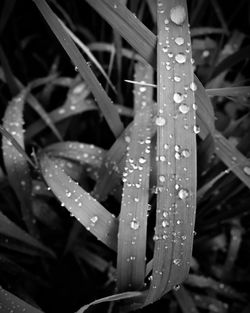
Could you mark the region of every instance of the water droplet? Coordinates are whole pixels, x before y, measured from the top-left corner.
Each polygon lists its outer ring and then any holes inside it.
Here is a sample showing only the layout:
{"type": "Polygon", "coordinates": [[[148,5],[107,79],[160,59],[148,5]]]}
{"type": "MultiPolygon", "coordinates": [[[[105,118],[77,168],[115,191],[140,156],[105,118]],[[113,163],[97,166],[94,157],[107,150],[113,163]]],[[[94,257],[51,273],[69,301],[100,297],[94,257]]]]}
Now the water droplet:
{"type": "Polygon", "coordinates": [[[66,191],[66,197],[69,197],[67,198],[71,197],[72,193],[70,191],[66,191]]]}
{"type": "Polygon", "coordinates": [[[139,89],[139,90],[141,93],[145,92],[147,88],[145,86],[141,86],[139,89]]]}
{"type": "Polygon", "coordinates": [[[175,57],[176,62],[180,64],[182,64],[186,62],[186,55],[185,54],[180,52],[181,53],[178,53],[175,57]]]}
{"type": "Polygon", "coordinates": [[[197,86],[193,81],[190,85],[190,89],[193,91],[196,91],[197,90],[197,86]]]}
{"type": "Polygon", "coordinates": [[[162,156],[159,156],[159,160],[162,162],[166,161],[166,157],[164,155],[160,155],[162,156]]]}
{"type": "Polygon", "coordinates": [[[184,38],[182,37],[176,37],[175,39],[175,43],[180,46],[181,45],[185,44],[184,43],[184,38]]]}
{"type": "Polygon", "coordinates": [[[168,221],[167,220],[163,220],[162,223],[162,227],[164,228],[169,226],[170,225],[168,221]]]}
{"type": "Polygon", "coordinates": [[[169,149],[169,145],[168,144],[164,144],[163,148],[166,150],[169,149]]]}
{"type": "Polygon", "coordinates": [[[181,153],[181,155],[185,158],[191,157],[190,156],[190,151],[188,149],[184,149],[181,153]]]}
{"type": "Polygon", "coordinates": [[[243,168],[243,170],[245,174],[250,176],[250,167],[246,166],[243,168]]]}
{"type": "Polygon", "coordinates": [[[162,182],[162,183],[166,181],[166,177],[164,175],[160,175],[159,177],[159,181],[162,182]]]}
{"type": "Polygon", "coordinates": [[[194,125],[193,130],[195,134],[198,134],[200,131],[200,127],[196,125],[194,125]]]}
{"type": "Polygon", "coordinates": [[[184,103],[179,106],[179,111],[184,114],[187,114],[188,113],[190,109],[188,105],[184,103]]]}
{"type": "Polygon", "coordinates": [[[128,143],[130,143],[131,140],[130,135],[129,137],[128,135],[124,137],[124,140],[128,143]]]}
{"type": "Polygon", "coordinates": [[[134,217],[130,224],[131,229],[136,230],[139,228],[139,223],[134,217]]]}
{"type": "Polygon", "coordinates": [[[90,221],[94,224],[98,221],[98,216],[95,216],[91,217],[90,221]]]}
{"type": "Polygon", "coordinates": [[[162,52],[166,53],[168,51],[168,47],[164,46],[162,49],[162,52]]]}
{"type": "Polygon", "coordinates": [[[169,24],[169,20],[166,18],[164,21],[165,26],[166,25],[169,24]]]}
{"type": "Polygon", "coordinates": [[[173,99],[175,103],[179,104],[180,103],[183,101],[184,97],[181,93],[175,92],[177,93],[174,93],[173,99]]]}
{"type": "Polygon", "coordinates": [[[78,71],[79,70],[77,66],[76,65],[74,69],[77,73],[78,71]]]}
{"type": "Polygon", "coordinates": [[[172,288],[176,291],[178,291],[180,289],[180,285],[176,285],[172,288]]]}
{"type": "Polygon", "coordinates": [[[140,157],[138,161],[141,165],[142,164],[146,163],[146,159],[144,157],[140,157]]]}
{"type": "Polygon", "coordinates": [[[174,259],[173,262],[175,265],[179,266],[181,263],[181,259],[174,259]]]}
{"type": "Polygon", "coordinates": [[[184,189],[180,189],[178,193],[178,197],[183,200],[187,198],[189,195],[189,194],[188,190],[184,189]]]}
{"type": "Polygon", "coordinates": [[[185,8],[181,5],[177,5],[177,6],[172,8],[170,12],[170,17],[171,21],[177,25],[182,25],[184,22],[186,18],[186,12],[185,8]]]}
{"type": "Polygon", "coordinates": [[[167,123],[166,122],[165,118],[164,118],[160,116],[156,118],[155,123],[157,126],[163,126],[167,123]]]}
{"type": "Polygon", "coordinates": [[[180,160],[181,158],[181,156],[179,152],[176,152],[175,154],[175,158],[176,160],[180,160]]]}
{"type": "Polygon", "coordinates": [[[193,110],[197,110],[197,104],[194,103],[193,106],[193,110]]]}
{"type": "Polygon", "coordinates": [[[176,82],[180,82],[181,80],[180,76],[176,75],[174,77],[174,81],[176,82]]]}

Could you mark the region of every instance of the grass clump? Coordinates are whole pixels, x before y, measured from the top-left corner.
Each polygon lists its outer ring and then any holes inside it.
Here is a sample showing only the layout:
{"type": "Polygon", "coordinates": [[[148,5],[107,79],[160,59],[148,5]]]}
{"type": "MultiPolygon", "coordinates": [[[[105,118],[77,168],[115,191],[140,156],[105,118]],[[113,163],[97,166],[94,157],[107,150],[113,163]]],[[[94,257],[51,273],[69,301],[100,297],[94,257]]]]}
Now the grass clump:
{"type": "Polygon", "coordinates": [[[248,275],[250,162],[249,157],[249,91],[248,80],[249,28],[247,16],[243,24],[236,22],[236,16],[243,15],[247,1],[241,0],[238,11],[229,13],[225,4],[214,1],[208,2],[193,0],[122,1],[114,0],[59,1],[31,0],[22,4],[5,0],[2,5],[0,24],[0,69],[2,113],[2,144],[0,170],[0,286],[0,307],[3,312],[82,312],[86,311],[129,312],[140,309],[144,312],[159,310],[162,305],[170,312],[217,312],[226,313],[247,312],[249,305],[248,275]]]}

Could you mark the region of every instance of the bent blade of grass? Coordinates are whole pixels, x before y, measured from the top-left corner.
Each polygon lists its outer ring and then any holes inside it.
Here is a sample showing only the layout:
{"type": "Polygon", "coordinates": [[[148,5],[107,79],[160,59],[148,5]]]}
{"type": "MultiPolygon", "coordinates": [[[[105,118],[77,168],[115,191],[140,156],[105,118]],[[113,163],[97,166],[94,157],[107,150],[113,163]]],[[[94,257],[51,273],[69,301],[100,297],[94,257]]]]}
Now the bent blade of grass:
{"type": "Polygon", "coordinates": [[[88,85],[97,101],[100,108],[107,122],[115,137],[119,136],[123,129],[123,125],[119,117],[117,110],[106,93],[94,74],[77,48],[73,41],[63,27],[57,17],[44,0],[33,0],[53,32],[69,56],[79,72],[88,85]]]}
{"type": "Polygon", "coordinates": [[[157,126],[157,201],[154,256],[153,261],[152,279],[146,304],[156,301],[176,285],[181,283],[188,275],[192,253],[194,223],[196,206],[196,134],[194,100],[194,89],[191,49],[191,42],[189,30],[186,0],[170,0],[164,3],[159,0],[157,11],[158,39],[157,50],[157,92],[158,112],[155,122],[157,126]]]}
{"type": "Polygon", "coordinates": [[[43,151],[44,152],[53,157],[61,157],[84,164],[91,165],[99,168],[106,153],[103,149],[95,146],[91,144],[85,144],[77,142],[65,142],[61,143],[57,143],[46,147],[43,151]]]}
{"type": "MultiPolygon", "coordinates": [[[[123,180],[124,184],[123,189],[118,238],[117,275],[118,291],[133,290],[139,290],[144,286],[145,268],[146,242],[147,219],[149,188],[151,130],[152,104],[152,87],[145,87],[135,86],[135,99],[135,116],[133,126],[131,130],[130,141],[127,148],[126,161],[123,176],[123,180]]],[[[152,82],[152,68],[149,66],[144,66],[138,63],[135,70],[137,79],[149,82],[152,82]]]]}
{"type": "MultiPolygon", "coordinates": [[[[89,92],[87,88],[85,83],[81,83],[68,92],[67,99],[63,105],[49,113],[48,114],[53,123],[56,123],[75,115],[83,113],[92,110],[96,110],[97,108],[95,104],[92,100],[86,99],[89,92]]],[[[47,126],[42,120],[38,120],[32,124],[28,127],[26,135],[25,140],[28,141],[33,137],[43,130],[47,126]]]]}
{"type": "Polygon", "coordinates": [[[28,89],[24,89],[21,93],[10,102],[5,112],[3,119],[3,129],[7,130],[10,134],[7,139],[4,135],[2,139],[2,144],[4,164],[7,172],[9,181],[19,200],[21,205],[22,218],[27,228],[32,235],[38,236],[32,212],[31,203],[31,196],[32,184],[30,170],[26,158],[26,153],[24,152],[23,119],[23,109],[28,89]]]}
{"type": "Polygon", "coordinates": [[[42,251],[51,256],[55,257],[55,255],[52,250],[46,247],[41,243],[33,237],[31,236],[13,222],[6,216],[1,212],[0,213],[0,232],[2,235],[10,237],[15,239],[42,251]]]}
{"type": "Polygon", "coordinates": [[[15,296],[15,295],[4,289],[0,286],[0,307],[2,312],[5,313],[9,312],[22,313],[24,312],[29,313],[43,313],[43,311],[32,306],[26,302],[15,296]]]}
{"type": "Polygon", "coordinates": [[[114,250],[116,249],[117,241],[117,230],[118,226],[117,219],[110,213],[97,201],[74,181],[70,177],[65,174],[59,166],[45,155],[42,155],[40,159],[41,171],[46,182],[56,196],[70,213],[75,216],[82,225],[100,240],[109,247],[114,250]]]}
{"type": "Polygon", "coordinates": [[[138,291],[132,291],[128,292],[125,292],[117,294],[116,294],[99,299],[94,301],[89,304],[85,305],[80,309],[75,313],[82,313],[86,311],[89,307],[94,305],[106,302],[117,301],[126,299],[135,298],[141,296],[142,293],[138,291]]]}

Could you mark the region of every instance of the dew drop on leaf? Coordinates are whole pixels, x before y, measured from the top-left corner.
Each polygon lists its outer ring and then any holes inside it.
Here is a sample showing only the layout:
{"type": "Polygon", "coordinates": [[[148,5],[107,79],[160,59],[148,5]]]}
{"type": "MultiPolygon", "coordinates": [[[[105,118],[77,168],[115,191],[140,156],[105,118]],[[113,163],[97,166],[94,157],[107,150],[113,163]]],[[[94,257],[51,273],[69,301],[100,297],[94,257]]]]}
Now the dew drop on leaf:
{"type": "Polygon", "coordinates": [[[95,216],[91,217],[90,221],[94,224],[98,221],[98,216],[95,216]]]}
{"type": "Polygon", "coordinates": [[[139,228],[139,223],[134,217],[130,224],[131,229],[136,230],[139,228]]]}
{"type": "Polygon", "coordinates": [[[180,93],[176,92],[175,94],[174,92],[173,98],[174,102],[178,104],[182,102],[184,98],[184,96],[180,93]]]}
{"type": "Polygon", "coordinates": [[[164,118],[160,116],[156,118],[155,123],[157,126],[163,126],[167,123],[166,122],[165,118],[164,118]]]}
{"type": "Polygon", "coordinates": [[[179,111],[184,114],[187,114],[188,113],[190,109],[188,105],[184,103],[179,106],[179,111]]]}
{"type": "Polygon", "coordinates": [[[180,189],[178,193],[178,197],[183,200],[187,198],[189,195],[189,194],[188,190],[184,189],[180,189]]]}
{"type": "Polygon", "coordinates": [[[175,43],[180,46],[181,45],[185,44],[184,43],[184,38],[182,37],[176,37],[175,39],[175,43]]]}
{"type": "Polygon", "coordinates": [[[169,226],[169,222],[167,220],[163,220],[162,223],[162,227],[164,228],[169,226]]]}
{"type": "Polygon", "coordinates": [[[138,161],[139,161],[140,164],[142,164],[146,163],[146,159],[144,157],[140,157],[138,161]]]}
{"type": "Polygon", "coordinates": [[[200,131],[200,127],[196,125],[194,125],[193,130],[195,134],[198,134],[200,131]]]}
{"type": "Polygon", "coordinates": [[[176,75],[174,77],[174,81],[176,82],[180,82],[181,80],[180,76],[176,75]]]}
{"type": "Polygon", "coordinates": [[[243,170],[245,174],[250,176],[250,167],[246,166],[243,168],[243,170]]]}
{"type": "Polygon", "coordinates": [[[188,149],[184,149],[181,153],[181,155],[185,158],[191,157],[190,156],[190,151],[188,149]]]}
{"type": "Polygon", "coordinates": [[[170,17],[171,21],[177,25],[182,25],[184,22],[186,18],[186,11],[184,7],[180,5],[176,5],[178,6],[172,8],[170,12],[170,17]]]}
{"type": "Polygon", "coordinates": [[[182,64],[186,62],[186,55],[185,54],[180,52],[181,53],[178,53],[175,57],[176,62],[180,64],[182,64]]]}
{"type": "Polygon", "coordinates": [[[159,181],[162,182],[162,183],[166,181],[166,177],[164,175],[160,175],[159,177],[159,181]]]}
{"type": "Polygon", "coordinates": [[[173,262],[175,265],[179,266],[181,262],[181,259],[174,259],[173,262]]]}
{"type": "Polygon", "coordinates": [[[193,81],[190,85],[190,89],[193,91],[196,91],[197,90],[197,86],[193,81]]]}
{"type": "Polygon", "coordinates": [[[66,197],[69,197],[67,198],[71,197],[72,193],[70,191],[66,191],[66,197]]]}

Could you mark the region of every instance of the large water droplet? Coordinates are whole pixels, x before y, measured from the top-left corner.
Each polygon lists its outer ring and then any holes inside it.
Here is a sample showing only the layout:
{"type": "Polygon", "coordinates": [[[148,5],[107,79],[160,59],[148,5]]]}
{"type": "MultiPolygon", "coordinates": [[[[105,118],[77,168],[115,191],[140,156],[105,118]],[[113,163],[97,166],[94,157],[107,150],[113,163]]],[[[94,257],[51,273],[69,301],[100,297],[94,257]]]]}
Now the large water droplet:
{"type": "Polygon", "coordinates": [[[178,6],[172,8],[170,12],[170,18],[172,22],[178,25],[182,25],[184,22],[186,18],[186,11],[184,7],[180,5],[176,5],[178,6]]]}
{"type": "Polygon", "coordinates": [[[133,218],[133,219],[130,224],[131,229],[136,230],[139,228],[139,222],[135,219],[137,218],[133,218]]]}
{"type": "Polygon", "coordinates": [[[184,114],[187,114],[188,113],[190,109],[188,105],[184,103],[179,106],[179,111],[184,114]]]}
{"type": "Polygon", "coordinates": [[[186,55],[185,54],[180,52],[181,53],[178,53],[175,57],[176,62],[180,64],[182,64],[186,62],[186,55]]]}
{"type": "Polygon", "coordinates": [[[174,93],[173,99],[175,103],[179,104],[180,103],[183,101],[184,97],[181,93],[175,92],[177,93],[174,93]]]}
{"type": "Polygon", "coordinates": [[[175,43],[180,46],[181,45],[185,44],[184,43],[184,38],[182,37],[176,37],[175,39],[175,43]]]}
{"type": "Polygon", "coordinates": [[[189,195],[189,194],[188,190],[184,189],[180,189],[178,193],[178,197],[183,200],[187,198],[189,195]]]}
{"type": "Polygon", "coordinates": [[[165,118],[164,118],[160,116],[156,118],[155,123],[157,126],[163,126],[167,123],[166,122],[165,118]]]}

